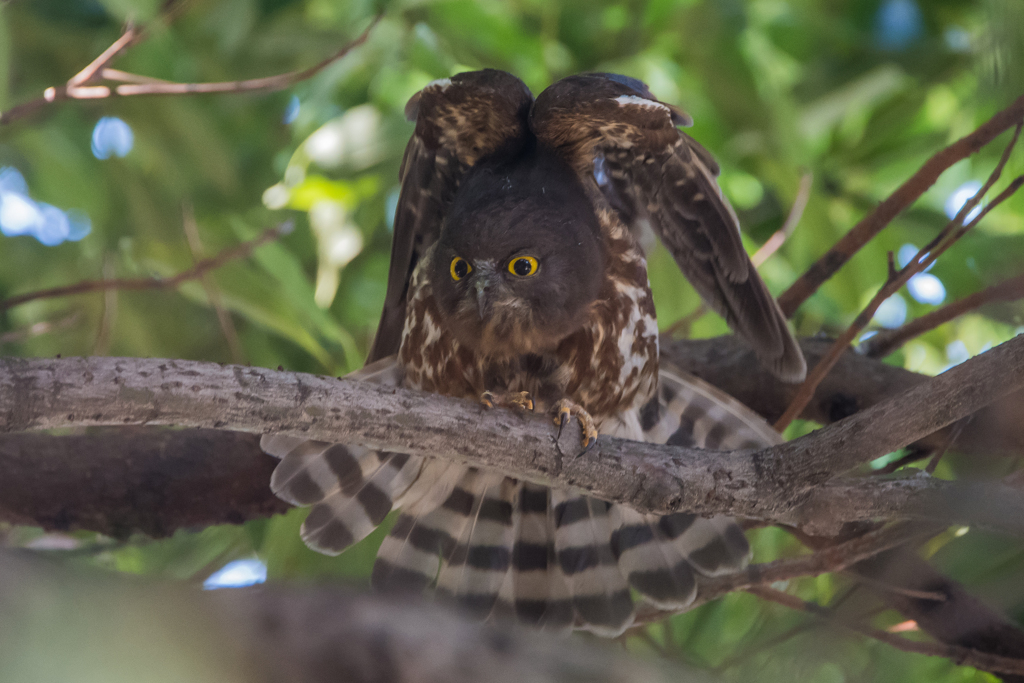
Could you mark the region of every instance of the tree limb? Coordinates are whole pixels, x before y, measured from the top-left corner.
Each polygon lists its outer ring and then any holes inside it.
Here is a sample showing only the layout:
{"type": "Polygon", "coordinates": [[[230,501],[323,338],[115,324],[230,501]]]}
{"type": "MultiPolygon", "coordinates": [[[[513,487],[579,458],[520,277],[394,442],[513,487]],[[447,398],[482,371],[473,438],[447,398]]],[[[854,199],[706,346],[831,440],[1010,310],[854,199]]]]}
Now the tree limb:
{"type": "MultiPolygon", "coordinates": [[[[783,522],[803,501],[814,498],[813,489],[849,469],[901,447],[972,412],[1024,384],[1024,336],[997,347],[870,409],[800,439],[756,452],[718,452],[601,438],[596,449],[583,457],[562,457],[553,442],[554,427],[546,417],[503,410],[488,411],[475,403],[431,394],[300,374],[197,362],[144,359],[5,359],[0,362],[0,432],[79,426],[161,424],[299,435],[329,441],[347,441],[396,452],[443,457],[551,485],[576,489],[644,511],[663,513],[682,509],[702,514],[725,513],[783,522]]],[[[992,491],[987,500],[1012,508],[1022,504],[1019,491],[1007,488],[992,491]]],[[[923,488],[955,496],[940,482],[926,480],[923,488]]],[[[1000,522],[1000,528],[1015,529],[1024,524],[1024,515],[1000,522]]]]}
{"type": "Polygon", "coordinates": [[[792,316],[796,309],[851,258],[858,250],[931,187],[943,172],[957,162],[975,153],[1003,132],[1024,119],[1024,94],[975,131],[933,155],[916,173],[856,225],[779,297],[778,301],[781,309],[786,316],[792,316]]]}

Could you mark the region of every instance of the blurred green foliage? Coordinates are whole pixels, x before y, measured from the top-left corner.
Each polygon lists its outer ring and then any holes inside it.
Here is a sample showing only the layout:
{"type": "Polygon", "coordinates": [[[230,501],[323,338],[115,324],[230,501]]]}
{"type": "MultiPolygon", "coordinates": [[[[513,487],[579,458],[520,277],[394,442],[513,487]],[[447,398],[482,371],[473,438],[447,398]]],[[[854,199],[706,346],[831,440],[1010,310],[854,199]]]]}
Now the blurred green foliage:
{"type": "MultiPolygon", "coordinates": [[[[193,213],[206,257],[289,217],[299,225],[292,234],[214,272],[210,289],[195,281],[175,290],[100,293],[39,300],[0,313],[0,354],[27,356],[108,354],[233,361],[336,376],[359,367],[374,330],[384,294],[398,165],[412,127],[402,116],[406,99],[431,80],[485,65],[513,71],[537,92],[557,78],[585,69],[618,72],[644,79],[661,99],[684,107],[696,121],[690,132],[722,162],[721,184],[739,212],[751,251],[783,224],[804,173],[813,173],[814,185],[803,219],[783,248],[761,270],[777,294],[940,147],[971,131],[1024,90],[1024,6],[1017,0],[790,0],[652,0],[646,3],[570,0],[397,0],[378,6],[368,0],[228,0],[187,4],[169,27],[157,21],[158,0],[23,0],[0,4],[0,111],[39,96],[46,87],[63,83],[116,39],[126,19],[148,24],[149,37],[115,61],[116,69],[174,81],[237,80],[305,68],[335,51],[384,12],[366,44],[310,79],[282,92],[153,98],[116,98],[60,103],[0,129],[0,166],[19,170],[33,199],[88,214],[93,231],[81,241],[46,247],[31,236],[0,237],[0,297],[98,277],[167,276],[190,268],[194,260],[182,224],[193,213]],[[124,158],[96,159],[89,147],[94,127],[101,116],[119,116],[134,132],[134,146],[124,158]],[[229,313],[242,351],[234,357],[211,300],[211,291],[229,313]]],[[[982,681],[990,676],[858,639],[747,595],[735,595],[650,629],[651,640],[631,639],[630,649],[658,651],[723,672],[729,680],[870,681],[982,681]]],[[[119,570],[199,581],[230,559],[259,555],[273,579],[326,576],[365,582],[381,531],[337,559],[307,551],[298,536],[302,511],[273,519],[176,535],[168,540],[115,542],[80,533],[74,559],[119,570]]],[[[808,301],[794,318],[799,333],[836,332],[848,324],[887,276],[887,252],[925,243],[945,224],[944,203],[964,182],[985,180],[1007,140],[1007,136],[956,166],[808,301]]],[[[940,260],[931,273],[942,282],[947,302],[1019,272],[1024,261],[1024,196],[1015,196],[940,260]]],[[[932,549],[937,564],[1018,619],[1024,617],[1024,546],[974,531],[940,538],[932,549]]],[[[1019,332],[1024,310],[1017,302],[971,313],[912,342],[889,361],[930,374],[1019,332]]],[[[650,258],[650,275],[663,327],[693,310],[698,300],[663,249],[650,258]]],[[[794,554],[800,547],[780,529],[752,532],[758,562],[794,554]]],[[[844,578],[827,576],[787,586],[803,598],[826,603],[849,588],[844,578]]],[[[725,324],[710,314],[693,324],[696,337],[726,332],[725,324]]],[[[38,530],[7,529],[8,544],[40,544],[38,530]]],[[[908,320],[935,308],[903,291],[908,320]]],[[[972,466],[950,457],[939,470],[944,477],[969,473],[972,466]]],[[[1016,151],[1004,176],[1024,173],[1024,153],[1016,151]]],[[[898,620],[884,613],[878,626],[898,620]]]]}

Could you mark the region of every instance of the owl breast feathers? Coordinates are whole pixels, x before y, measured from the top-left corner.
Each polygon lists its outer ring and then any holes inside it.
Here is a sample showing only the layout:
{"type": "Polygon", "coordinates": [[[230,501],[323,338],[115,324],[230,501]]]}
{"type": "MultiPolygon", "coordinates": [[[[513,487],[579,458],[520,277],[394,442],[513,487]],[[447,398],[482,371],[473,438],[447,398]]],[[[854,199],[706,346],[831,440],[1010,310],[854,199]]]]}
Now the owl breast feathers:
{"type": "MultiPolygon", "coordinates": [[[[358,378],[470,398],[529,394],[537,410],[559,410],[606,434],[641,440],[722,449],[761,446],[776,442],[775,432],[739,404],[696,380],[659,368],[656,318],[638,235],[641,224],[651,224],[706,302],[754,347],[760,359],[784,380],[802,379],[805,363],[782,315],[742,249],[737,221],[714,180],[718,167],[707,152],[675,127],[689,122],[684,112],[657,101],[640,81],[598,73],[565,78],[534,99],[522,81],[502,71],[484,70],[433,82],[411,99],[405,113],[417,123],[403,160],[387,296],[368,364],[358,378]]],[[[434,459],[268,435],[261,445],[281,460],[271,486],[287,502],[312,507],[301,532],[306,543],[334,555],[367,535],[396,507],[402,511],[379,551],[372,584],[386,591],[419,592],[430,586],[483,618],[506,615],[548,629],[584,628],[606,636],[621,633],[634,619],[634,595],[663,609],[681,609],[693,601],[701,578],[739,569],[748,561],[748,542],[732,519],[644,515],[622,506],[434,459]]]]}

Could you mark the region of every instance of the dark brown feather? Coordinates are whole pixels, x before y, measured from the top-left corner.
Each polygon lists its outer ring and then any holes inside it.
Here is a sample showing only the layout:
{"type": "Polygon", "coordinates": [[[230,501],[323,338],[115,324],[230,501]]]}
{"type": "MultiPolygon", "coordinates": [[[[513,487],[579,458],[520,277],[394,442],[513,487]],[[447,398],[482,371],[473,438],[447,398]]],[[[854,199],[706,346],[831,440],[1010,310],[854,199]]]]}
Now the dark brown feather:
{"type": "Polygon", "coordinates": [[[515,154],[528,140],[527,117],[533,98],[528,88],[515,76],[498,70],[482,70],[458,75],[432,83],[414,96],[406,107],[406,117],[417,122],[415,131],[406,149],[400,172],[401,189],[395,219],[387,291],[380,323],[367,360],[369,364],[397,352],[401,341],[409,279],[424,250],[437,239],[445,212],[466,170],[488,156],[515,154]]]}
{"type": "Polygon", "coordinates": [[[640,81],[606,74],[592,74],[568,77],[545,90],[538,98],[531,113],[530,126],[540,141],[561,150],[583,180],[598,188],[625,223],[635,227],[648,218],[681,269],[707,303],[753,346],[760,359],[778,376],[789,381],[800,381],[806,373],[806,363],[777,305],[751,263],[740,238],[738,221],[714,179],[719,167],[705,149],[675,127],[683,120],[680,111],[657,101],[640,81]]]}

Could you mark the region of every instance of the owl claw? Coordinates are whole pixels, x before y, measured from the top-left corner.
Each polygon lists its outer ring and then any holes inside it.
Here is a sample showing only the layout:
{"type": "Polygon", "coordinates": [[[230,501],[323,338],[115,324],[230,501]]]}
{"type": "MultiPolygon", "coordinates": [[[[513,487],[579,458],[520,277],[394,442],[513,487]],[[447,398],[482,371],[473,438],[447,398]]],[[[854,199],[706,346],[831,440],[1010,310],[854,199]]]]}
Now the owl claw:
{"type": "Polygon", "coordinates": [[[591,450],[596,443],[598,432],[593,419],[583,407],[568,399],[562,398],[555,405],[556,416],[554,422],[559,427],[556,440],[560,439],[563,429],[571,417],[575,417],[580,423],[583,434],[581,446],[585,449],[578,455],[583,455],[591,450]]]}
{"type": "Polygon", "coordinates": [[[489,391],[485,391],[480,396],[480,401],[486,408],[503,407],[511,407],[529,411],[534,411],[534,402],[530,393],[526,391],[514,392],[508,392],[500,395],[489,391]]]}

